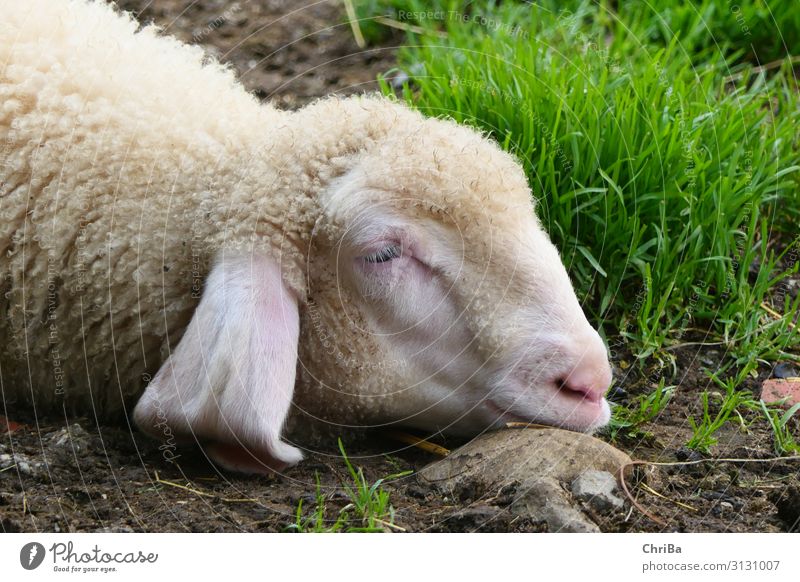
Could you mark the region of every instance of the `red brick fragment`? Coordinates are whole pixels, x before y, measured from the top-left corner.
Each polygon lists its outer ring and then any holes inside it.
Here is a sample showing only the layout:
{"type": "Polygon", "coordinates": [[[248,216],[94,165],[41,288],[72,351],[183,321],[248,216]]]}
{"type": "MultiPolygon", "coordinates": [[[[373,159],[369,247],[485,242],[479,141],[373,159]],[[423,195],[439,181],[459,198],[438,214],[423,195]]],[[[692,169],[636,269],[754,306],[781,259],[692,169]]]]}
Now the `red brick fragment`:
{"type": "Polygon", "coordinates": [[[0,414],[0,433],[12,433],[25,427],[25,425],[18,423],[8,419],[4,416],[0,414]]]}
{"type": "Polygon", "coordinates": [[[768,403],[773,403],[786,399],[786,406],[790,407],[799,402],[800,402],[800,378],[789,378],[787,379],[769,379],[763,382],[762,387],[761,399],[768,403]]]}

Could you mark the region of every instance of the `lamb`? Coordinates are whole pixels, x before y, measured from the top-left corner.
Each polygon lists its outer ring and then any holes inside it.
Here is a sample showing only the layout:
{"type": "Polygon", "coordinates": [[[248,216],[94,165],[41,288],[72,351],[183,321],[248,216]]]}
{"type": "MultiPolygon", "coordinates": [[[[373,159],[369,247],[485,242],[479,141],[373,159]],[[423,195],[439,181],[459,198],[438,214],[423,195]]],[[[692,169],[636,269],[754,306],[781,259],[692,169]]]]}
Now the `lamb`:
{"type": "Polygon", "coordinates": [[[608,422],[610,409],[603,395],[612,380],[606,347],[584,315],[557,252],[536,217],[532,194],[519,163],[482,134],[448,120],[428,118],[380,95],[322,99],[296,112],[279,111],[247,94],[230,71],[206,58],[201,50],[162,35],[97,0],[0,0],[0,138],[0,269],[2,273],[0,387],[6,408],[122,419],[131,415],[141,430],[157,438],[175,437],[198,444],[220,467],[257,474],[279,469],[300,461],[303,429],[313,423],[340,428],[402,425],[427,431],[471,435],[515,421],[543,423],[590,432],[608,422]]]}

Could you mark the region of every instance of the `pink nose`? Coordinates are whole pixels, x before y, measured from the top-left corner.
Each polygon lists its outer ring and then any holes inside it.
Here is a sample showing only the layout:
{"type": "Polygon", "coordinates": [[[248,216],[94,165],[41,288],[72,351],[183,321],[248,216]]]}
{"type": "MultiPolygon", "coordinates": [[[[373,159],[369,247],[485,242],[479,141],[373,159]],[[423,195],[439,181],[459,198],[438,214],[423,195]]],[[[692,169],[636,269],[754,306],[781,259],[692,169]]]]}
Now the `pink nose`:
{"type": "Polygon", "coordinates": [[[600,402],[612,382],[612,375],[605,346],[599,336],[594,332],[580,341],[576,341],[571,347],[571,350],[575,364],[566,376],[561,378],[559,382],[559,388],[572,393],[592,402],[600,402]]]}

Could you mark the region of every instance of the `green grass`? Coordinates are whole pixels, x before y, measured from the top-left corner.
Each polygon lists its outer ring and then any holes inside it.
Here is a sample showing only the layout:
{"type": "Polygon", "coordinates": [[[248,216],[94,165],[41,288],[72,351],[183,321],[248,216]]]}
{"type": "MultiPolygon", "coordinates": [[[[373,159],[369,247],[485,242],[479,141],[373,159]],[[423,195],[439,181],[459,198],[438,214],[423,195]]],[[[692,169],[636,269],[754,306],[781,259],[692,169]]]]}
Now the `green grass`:
{"type": "Polygon", "coordinates": [[[710,413],[709,392],[705,391],[700,395],[702,406],[702,415],[698,420],[691,416],[687,419],[693,431],[692,437],[686,443],[687,447],[703,453],[709,453],[711,447],[717,443],[716,434],[726,423],[733,419],[737,419],[741,427],[746,428],[747,424],[739,410],[747,408],[752,409],[756,404],[749,392],[738,391],[737,387],[741,382],[741,376],[748,372],[744,369],[739,377],[733,377],[723,381],[714,373],[709,374],[712,380],[725,390],[725,395],[718,395],[721,401],[715,414],[710,413]]]}
{"type": "Polygon", "coordinates": [[[653,392],[637,397],[632,404],[626,407],[612,404],[612,418],[607,430],[612,441],[617,441],[620,437],[633,438],[641,437],[640,427],[645,423],[655,420],[668,404],[674,393],[675,386],[665,386],[665,381],[662,377],[653,392]]]}
{"type": "Polygon", "coordinates": [[[433,1],[411,0],[355,0],[358,23],[367,40],[374,42],[385,40],[389,33],[388,27],[379,21],[381,17],[428,28],[447,30],[449,22],[474,23],[487,28],[501,28],[518,32],[528,37],[547,35],[557,29],[598,45],[610,42],[609,53],[619,52],[620,45],[634,43],[643,48],[648,46],[663,47],[677,41],[681,52],[694,61],[701,61],[713,53],[734,57],[735,61],[762,65],[789,56],[796,56],[800,40],[800,13],[790,0],[754,0],[739,3],[726,0],[694,0],[686,3],[673,0],[630,0],[626,2],[603,0],[536,0],[529,2],[475,2],[444,0],[433,1]]]}
{"type": "Polygon", "coordinates": [[[287,531],[306,533],[330,533],[341,532],[356,533],[383,532],[393,529],[397,529],[394,523],[394,509],[390,502],[390,493],[381,487],[385,482],[409,475],[413,471],[401,471],[371,483],[366,478],[361,468],[356,468],[347,456],[341,438],[338,445],[351,480],[342,484],[343,489],[349,499],[349,503],[337,511],[332,518],[328,517],[328,499],[322,490],[318,475],[316,475],[315,504],[311,511],[304,510],[302,498],[299,502],[295,514],[295,522],[287,527],[287,531]]]}
{"type": "MultiPolygon", "coordinates": [[[[400,97],[429,116],[449,117],[484,131],[520,160],[527,174],[545,226],[558,247],[588,316],[610,343],[620,344],[635,356],[643,370],[652,359],[669,360],[680,346],[715,345],[725,353],[716,377],[735,378],[734,393],[747,378],[738,371],[781,360],[800,361],[800,301],[780,292],[784,279],[798,272],[800,209],[799,93],[790,59],[756,68],[767,61],[800,55],[800,10],[790,2],[756,0],[737,7],[724,0],[626,2],[556,1],[477,3],[449,0],[365,0],[356,4],[359,24],[369,40],[387,33],[386,23],[405,28],[405,47],[398,52],[399,67],[411,76],[400,97]]],[[[705,414],[695,421],[696,448],[707,449],[719,427],[730,417],[737,397],[729,394],[721,419],[705,414]]],[[[631,430],[654,402],[637,401],[627,412],[615,411],[621,429],[631,430]]],[[[391,96],[395,89],[384,80],[383,91],[391,96]]]]}
{"type": "Polygon", "coordinates": [[[619,3],[620,11],[619,18],[648,41],[667,45],[675,37],[679,38],[684,52],[702,57],[706,51],[740,54],[748,61],[763,64],[786,56],[800,45],[800,14],[795,3],[788,0],[751,0],[747,2],[734,2],[726,0],[707,0],[688,2],[676,2],[672,0],[637,0],[619,3]]]}
{"type": "Polygon", "coordinates": [[[800,443],[797,442],[790,427],[790,423],[795,414],[800,413],[800,403],[796,404],[785,411],[774,406],[768,406],[762,401],[759,402],[760,407],[771,427],[774,435],[774,450],[779,455],[800,455],[800,443]]]}

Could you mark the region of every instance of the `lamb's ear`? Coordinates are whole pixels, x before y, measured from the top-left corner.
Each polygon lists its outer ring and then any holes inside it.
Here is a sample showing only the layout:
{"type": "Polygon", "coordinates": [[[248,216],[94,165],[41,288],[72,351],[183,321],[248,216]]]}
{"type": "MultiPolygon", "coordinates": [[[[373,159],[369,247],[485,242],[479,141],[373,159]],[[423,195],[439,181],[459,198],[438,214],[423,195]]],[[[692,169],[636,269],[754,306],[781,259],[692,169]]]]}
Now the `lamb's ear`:
{"type": "Polygon", "coordinates": [[[281,469],[302,460],[301,451],[280,440],[281,429],[290,408],[296,374],[299,319],[296,297],[284,284],[278,264],[272,258],[250,254],[220,254],[206,281],[202,298],[182,339],[148,386],[134,410],[135,423],[145,432],[159,439],[192,437],[202,445],[214,462],[228,469],[251,473],[264,473],[281,469]]]}

